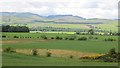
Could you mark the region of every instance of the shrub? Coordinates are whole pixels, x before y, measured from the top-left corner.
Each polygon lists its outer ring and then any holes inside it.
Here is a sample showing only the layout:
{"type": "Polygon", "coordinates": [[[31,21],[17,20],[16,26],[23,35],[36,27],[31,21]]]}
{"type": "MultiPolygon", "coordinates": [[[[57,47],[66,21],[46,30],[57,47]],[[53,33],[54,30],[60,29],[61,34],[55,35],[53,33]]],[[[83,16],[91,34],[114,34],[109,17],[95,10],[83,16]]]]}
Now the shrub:
{"type": "Polygon", "coordinates": [[[116,41],[116,39],[108,38],[109,39],[105,39],[105,41],[116,41]]]}
{"type": "Polygon", "coordinates": [[[103,55],[100,59],[101,59],[105,62],[117,62],[118,60],[118,53],[116,53],[115,48],[113,48],[109,50],[108,54],[103,55]]]}
{"type": "Polygon", "coordinates": [[[69,40],[75,40],[75,38],[69,38],[69,40]]]}
{"type": "Polygon", "coordinates": [[[60,37],[58,36],[56,36],[57,41],[60,37]]]}
{"type": "Polygon", "coordinates": [[[111,55],[116,54],[115,48],[111,48],[113,49],[110,49],[108,54],[111,55]]]}
{"type": "Polygon", "coordinates": [[[78,40],[83,40],[83,41],[87,40],[87,37],[80,37],[82,38],[78,38],[78,40]]]}
{"type": "Polygon", "coordinates": [[[45,39],[49,39],[44,35],[42,35],[41,38],[45,39]]]}
{"type": "Polygon", "coordinates": [[[14,36],[14,38],[18,38],[18,36],[14,36]]]}
{"type": "Polygon", "coordinates": [[[120,61],[120,51],[119,53],[118,51],[117,56],[118,61],[120,61]]]}
{"type": "Polygon", "coordinates": [[[68,40],[67,36],[65,39],[66,40],[68,40]]]}
{"type": "Polygon", "coordinates": [[[56,37],[57,40],[62,40],[64,38],[57,36],[56,37]]]}
{"type": "Polygon", "coordinates": [[[3,35],[2,38],[6,38],[7,37],[3,35]]]}
{"type": "Polygon", "coordinates": [[[54,37],[51,37],[51,39],[54,39],[54,37]]]}
{"type": "Polygon", "coordinates": [[[89,36],[89,39],[93,39],[93,36],[89,36]]]}
{"type": "Polygon", "coordinates": [[[51,57],[51,54],[53,54],[49,52],[45,53],[48,55],[45,56],[50,57],[51,57]]]}
{"type": "Polygon", "coordinates": [[[76,38],[76,36],[75,35],[71,35],[71,36],[66,37],[66,39],[73,40],[77,39],[76,38]]]}
{"type": "Polygon", "coordinates": [[[77,35],[80,35],[80,32],[76,32],[77,35]]]}
{"type": "Polygon", "coordinates": [[[98,39],[98,37],[93,38],[96,39],[98,39]]]}
{"type": "Polygon", "coordinates": [[[32,50],[32,55],[35,56],[39,55],[38,54],[38,51],[35,49],[32,50]]]}
{"type": "Polygon", "coordinates": [[[13,48],[9,47],[6,48],[2,51],[7,52],[11,53],[16,51],[13,49],[13,48]]]}
{"type": "Polygon", "coordinates": [[[60,37],[58,38],[61,40],[64,38],[60,37]]]}
{"type": "Polygon", "coordinates": [[[73,57],[71,54],[70,56],[71,60],[73,57]]]}
{"type": "Polygon", "coordinates": [[[86,35],[86,33],[81,33],[81,35],[86,35]]]}

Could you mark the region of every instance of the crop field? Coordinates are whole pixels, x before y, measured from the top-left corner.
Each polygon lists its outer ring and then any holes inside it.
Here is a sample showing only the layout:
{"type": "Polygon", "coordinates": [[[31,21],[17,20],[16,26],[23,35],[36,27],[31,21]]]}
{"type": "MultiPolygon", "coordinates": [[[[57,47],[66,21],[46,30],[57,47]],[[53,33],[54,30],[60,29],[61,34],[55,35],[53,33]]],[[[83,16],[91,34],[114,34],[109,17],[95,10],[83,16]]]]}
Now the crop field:
{"type": "Polygon", "coordinates": [[[70,34],[52,33],[13,33],[3,32],[2,36],[6,36],[6,38],[3,38],[2,41],[3,46],[2,44],[3,49],[10,47],[16,50],[16,53],[3,53],[3,65],[7,66],[11,66],[14,65],[19,66],[24,65],[24,66],[28,65],[37,66],[42,66],[46,65],[50,66],[54,65],[59,66],[70,66],[68,65],[75,66],[73,65],[78,66],[86,65],[88,66],[92,65],[105,66],[115,66],[118,64],[115,62],[104,62],[100,60],[97,60],[81,59],[78,58],[86,56],[91,56],[102,55],[108,53],[108,52],[111,48],[115,48],[117,52],[118,48],[118,36],[109,36],[91,35],[82,35],[70,34]],[[33,49],[37,49],[39,54],[39,56],[32,56],[31,53],[33,49]],[[65,37],[69,37],[67,36],[74,36],[77,38],[74,40],[65,40],[65,37]],[[85,41],[76,40],[81,37],[85,37],[89,38],[85,41]],[[55,37],[54,38],[57,36],[64,38],[62,39],[63,40],[51,39],[51,37],[55,37]],[[107,38],[112,38],[116,40],[117,41],[105,41],[103,40],[107,38]],[[46,57],[46,52],[48,52],[52,53],[52,56],[50,57],[46,57]],[[49,39],[44,39],[40,37],[43,35],[44,35],[49,39]],[[71,60],[70,56],[74,56],[73,57],[71,60]],[[19,38],[14,38],[14,36],[16,36],[19,38]],[[96,37],[99,39],[94,39],[96,37]],[[22,63],[17,63],[18,61],[22,63]],[[91,37],[93,38],[90,38],[91,37]]]}

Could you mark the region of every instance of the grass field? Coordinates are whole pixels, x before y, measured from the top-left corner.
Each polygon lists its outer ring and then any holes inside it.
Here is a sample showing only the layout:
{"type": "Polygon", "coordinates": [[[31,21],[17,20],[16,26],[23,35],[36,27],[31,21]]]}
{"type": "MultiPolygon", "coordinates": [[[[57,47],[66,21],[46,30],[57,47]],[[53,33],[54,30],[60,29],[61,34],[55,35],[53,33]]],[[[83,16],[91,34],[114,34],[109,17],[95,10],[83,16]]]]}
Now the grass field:
{"type": "MultiPolygon", "coordinates": [[[[75,52],[73,51],[78,52],[85,54],[92,54],[90,53],[97,54],[106,54],[111,48],[115,48],[117,52],[118,48],[118,38],[117,36],[103,36],[93,35],[93,37],[98,37],[98,39],[97,40],[91,39],[89,39],[85,41],[80,41],[76,39],[77,40],[55,40],[57,39],[51,40],[50,37],[62,36],[61,37],[65,38],[67,36],[71,36],[71,34],[67,34],[45,33],[4,33],[2,34],[8,37],[2,39],[3,48],[11,47],[15,49],[43,49],[52,50],[50,49],[57,51],[55,52],[59,52],[56,50],[59,49],[61,53],[63,49],[69,51],[65,53],[68,53],[70,51],[71,54],[69,55],[77,55],[72,53],[75,52]],[[117,41],[104,41],[105,38],[113,38],[117,40],[117,41]],[[41,35],[45,35],[50,39],[45,40],[45,39],[38,38],[36,37],[41,37],[41,35]],[[31,38],[13,38],[13,36],[24,37],[33,37],[31,38]]],[[[118,64],[114,62],[104,62],[95,60],[91,60],[75,59],[66,58],[54,57],[37,56],[36,57],[34,56],[18,53],[3,53],[3,65],[11,66],[14,65],[19,66],[23,65],[40,66],[42,65],[43,66],[45,65],[50,66],[54,65],[59,66],[74,66],[72,65],[79,66],[83,65],[89,66],[96,65],[100,66],[100,65],[104,66],[105,65],[110,66],[114,66],[118,64]]],[[[77,37],[77,38],[82,37],[84,36],[88,38],[92,35],[73,35],[77,37]]]]}
{"type": "Polygon", "coordinates": [[[99,60],[99,62],[91,60],[80,60],[76,59],[62,58],[51,57],[47,57],[41,56],[42,57],[36,56],[32,56],[21,54],[17,54],[13,53],[13,54],[8,53],[4,53],[3,56],[3,66],[116,66],[119,64],[112,62],[114,63],[104,62],[100,62],[99,60]]]}

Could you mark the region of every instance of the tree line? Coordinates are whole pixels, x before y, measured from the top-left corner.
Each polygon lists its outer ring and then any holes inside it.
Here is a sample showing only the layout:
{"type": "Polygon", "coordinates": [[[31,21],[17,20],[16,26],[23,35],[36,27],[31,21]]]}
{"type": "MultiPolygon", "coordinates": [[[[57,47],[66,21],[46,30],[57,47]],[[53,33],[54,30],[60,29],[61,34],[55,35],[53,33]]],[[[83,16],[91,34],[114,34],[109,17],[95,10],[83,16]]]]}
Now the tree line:
{"type": "Polygon", "coordinates": [[[14,26],[6,25],[2,25],[2,32],[29,32],[29,28],[25,26],[14,26]]]}

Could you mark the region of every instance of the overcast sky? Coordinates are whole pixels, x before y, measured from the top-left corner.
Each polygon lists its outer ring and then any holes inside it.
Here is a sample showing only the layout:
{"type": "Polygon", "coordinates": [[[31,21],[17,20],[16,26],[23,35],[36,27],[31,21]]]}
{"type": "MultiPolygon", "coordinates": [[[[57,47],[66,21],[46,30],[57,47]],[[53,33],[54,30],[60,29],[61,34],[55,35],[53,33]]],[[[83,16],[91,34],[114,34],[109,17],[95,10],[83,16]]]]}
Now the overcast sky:
{"type": "Polygon", "coordinates": [[[0,12],[28,12],[35,13],[37,14],[46,16],[47,15],[56,15],[60,14],[62,15],[66,15],[70,14],[71,15],[75,15],[87,18],[101,18],[114,19],[118,17],[118,1],[120,0],[0,0],[0,12]]]}

